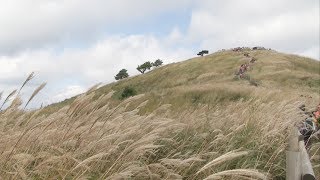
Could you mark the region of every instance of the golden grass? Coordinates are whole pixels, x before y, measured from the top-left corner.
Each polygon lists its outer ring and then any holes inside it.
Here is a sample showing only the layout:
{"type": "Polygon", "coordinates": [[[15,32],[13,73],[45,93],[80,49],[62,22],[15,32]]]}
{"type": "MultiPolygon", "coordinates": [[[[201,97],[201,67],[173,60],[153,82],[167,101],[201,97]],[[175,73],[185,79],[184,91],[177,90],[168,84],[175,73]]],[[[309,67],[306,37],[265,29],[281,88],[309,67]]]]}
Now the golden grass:
{"type": "MultiPolygon", "coordinates": [[[[129,105],[144,98],[144,95],[135,96],[125,100],[114,108],[109,105],[112,92],[93,101],[94,91],[81,95],[69,106],[47,116],[40,116],[42,109],[25,113],[16,106],[11,106],[0,113],[0,170],[0,176],[5,179],[76,179],[80,178],[103,179],[121,179],[125,178],[136,179],[210,179],[227,177],[233,179],[255,178],[260,179],[280,177],[284,177],[286,137],[287,129],[301,119],[296,107],[300,103],[299,99],[292,97],[284,101],[275,101],[279,98],[276,91],[258,90],[253,90],[252,94],[259,94],[264,92],[264,96],[241,101],[230,102],[227,106],[217,106],[213,108],[204,105],[193,111],[186,111],[178,117],[168,111],[169,106],[163,106],[149,115],[138,115],[139,109],[145,106],[148,102],[143,102],[132,110],[128,110],[129,105]]],[[[313,149],[317,149],[318,145],[316,143],[313,149]]],[[[312,154],[313,159],[317,156],[312,154]]]]}
{"type": "Polygon", "coordinates": [[[207,169],[217,165],[225,162],[226,161],[234,159],[238,157],[240,157],[248,154],[248,152],[246,151],[234,152],[230,151],[232,152],[229,152],[220,156],[217,158],[211,161],[202,167],[197,173],[197,174],[207,169]]]}
{"type": "MultiPolygon", "coordinates": [[[[33,111],[25,111],[20,109],[22,102],[18,95],[9,107],[0,112],[0,177],[4,179],[207,179],[221,178],[226,179],[283,179],[285,175],[285,152],[288,129],[305,118],[297,108],[302,102],[311,108],[317,104],[320,97],[316,89],[319,85],[311,83],[320,79],[313,66],[318,63],[307,59],[306,63],[297,61],[300,57],[282,54],[271,51],[254,51],[250,53],[259,59],[249,74],[262,81],[262,85],[258,87],[250,86],[247,81],[237,81],[233,79],[233,73],[237,66],[246,61],[242,53],[222,52],[199,58],[192,59],[183,63],[176,63],[158,68],[143,75],[134,77],[96,89],[98,85],[92,87],[89,91],[61,104],[33,111]],[[123,100],[117,99],[117,93],[129,84],[138,90],[139,95],[123,100]],[[304,87],[305,76],[309,77],[310,87],[304,87]],[[289,82],[281,84],[286,77],[292,77],[289,82]],[[313,98],[301,97],[300,94],[306,94],[313,98]],[[276,73],[272,79],[270,71],[276,73]]],[[[319,143],[314,143],[310,149],[310,154],[316,173],[320,163],[319,156],[319,143]]]]}
{"type": "Polygon", "coordinates": [[[257,179],[266,180],[267,178],[267,176],[266,175],[255,170],[247,169],[235,169],[233,170],[228,170],[216,173],[211,175],[206,178],[205,179],[205,180],[214,179],[223,179],[222,176],[233,176],[235,180],[236,179],[241,179],[247,177],[249,179],[257,179]]]}

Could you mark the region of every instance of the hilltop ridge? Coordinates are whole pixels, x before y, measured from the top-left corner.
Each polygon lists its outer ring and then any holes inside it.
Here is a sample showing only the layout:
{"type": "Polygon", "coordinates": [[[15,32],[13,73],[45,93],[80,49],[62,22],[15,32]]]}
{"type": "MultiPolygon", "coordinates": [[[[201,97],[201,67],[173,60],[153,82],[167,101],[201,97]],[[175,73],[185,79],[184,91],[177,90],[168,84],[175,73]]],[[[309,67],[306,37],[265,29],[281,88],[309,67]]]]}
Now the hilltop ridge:
{"type": "MultiPolygon", "coordinates": [[[[120,95],[125,87],[130,87],[136,90],[137,94],[145,94],[149,102],[143,112],[151,112],[162,104],[171,104],[175,110],[187,108],[200,104],[213,104],[244,99],[254,96],[252,91],[263,91],[267,89],[271,92],[280,90],[286,93],[295,94],[309,94],[314,97],[320,93],[320,62],[313,59],[294,55],[277,52],[273,50],[251,50],[246,49],[239,51],[226,50],[217,52],[201,57],[196,57],[183,61],[162,66],[144,74],[124,79],[120,81],[108,84],[96,90],[96,98],[112,90],[116,92],[113,97],[114,103],[120,103],[120,95]],[[247,74],[250,80],[236,78],[235,75],[241,64],[245,63],[250,61],[250,57],[258,59],[248,70],[247,74]],[[251,57],[244,56],[244,53],[249,53],[251,57]],[[252,86],[257,85],[258,87],[252,86]]],[[[71,102],[75,98],[72,98],[59,103],[54,104],[48,108],[58,109],[71,102]]]]}

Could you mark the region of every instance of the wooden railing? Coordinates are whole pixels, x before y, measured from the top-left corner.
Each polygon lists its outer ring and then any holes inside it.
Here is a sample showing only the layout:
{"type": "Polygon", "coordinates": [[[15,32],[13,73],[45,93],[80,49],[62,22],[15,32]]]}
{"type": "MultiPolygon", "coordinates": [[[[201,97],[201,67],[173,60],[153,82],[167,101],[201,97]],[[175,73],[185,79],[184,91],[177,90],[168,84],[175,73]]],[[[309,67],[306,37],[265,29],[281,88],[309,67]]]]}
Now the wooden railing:
{"type": "Polygon", "coordinates": [[[304,138],[298,130],[294,128],[289,137],[289,141],[288,148],[286,154],[286,179],[289,180],[315,180],[315,176],[312,167],[304,142],[304,138]]]}

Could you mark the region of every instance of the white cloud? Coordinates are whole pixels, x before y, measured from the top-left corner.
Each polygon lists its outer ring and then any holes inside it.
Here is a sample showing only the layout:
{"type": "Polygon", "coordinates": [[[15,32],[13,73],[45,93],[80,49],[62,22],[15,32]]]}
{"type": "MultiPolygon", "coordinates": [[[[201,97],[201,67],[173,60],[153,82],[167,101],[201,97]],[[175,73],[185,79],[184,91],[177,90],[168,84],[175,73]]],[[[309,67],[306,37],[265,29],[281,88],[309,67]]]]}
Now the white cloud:
{"type": "Polygon", "coordinates": [[[181,41],[183,38],[184,34],[182,34],[182,33],[178,27],[174,27],[173,29],[168,36],[167,42],[168,41],[170,43],[179,41],[177,42],[181,42],[181,41]]]}
{"type": "Polygon", "coordinates": [[[70,85],[68,86],[62,90],[62,91],[55,95],[45,104],[49,104],[53,102],[58,102],[70,97],[72,97],[79,94],[83,93],[87,90],[83,87],[78,85],[70,85]]]}
{"type": "Polygon", "coordinates": [[[128,0],[76,0],[22,0],[0,0],[0,52],[14,52],[28,48],[51,47],[58,43],[61,45],[66,42],[72,41],[71,43],[75,41],[80,42],[99,38],[108,27],[129,23],[135,23],[144,21],[153,16],[158,14],[176,11],[189,5],[191,1],[187,0],[174,1],[166,0],[159,1],[139,0],[132,1],[128,0]]]}
{"type": "MultiPolygon", "coordinates": [[[[167,38],[160,39],[150,35],[132,35],[128,36],[112,36],[98,42],[86,49],[66,49],[58,54],[54,51],[45,49],[41,50],[26,51],[14,56],[4,56],[0,58],[0,62],[1,68],[6,69],[2,74],[3,78],[0,78],[0,89],[6,90],[16,88],[19,86],[31,71],[35,71],[37,76],[29,85],[35,87],[43,82],[47,82],[48,84],[46,89],[40,96],[39,100],[43,99],[45,104],[60,101],[75,94],[75,92],[81,92],[98,82],[112,82],[116,73],[123,68],[128,69],[128,74],[133,75],[139,74],[135,67],[140,64],[146,61],[153,61],[159,58],[166,63],[175,62],[189,57],[194,53],[184,49],[176,48],[172,49],[167,38]]],[[[26,90],[25,94],[31,94],[32,88],[26,90]]],[[[34,106],[42,104],[35,100],[34,106]]]]}
{"type": "Polygon", "coordinates": [[[311,57],[315,58],[319,60],[320,58],[319,46],[314,46],[316,47],[312,47],[302,51],[298,51],[295,53],[306,57],[311,57]]]}
{"type": "MultiPolygon", "coordinates": [[[[211,48],[211,50],[215,50],[223,48],[228,48],[236,46],[253,46],[260,45],[291,53],[307,50],[314,46],[319,53],[319,1],[308,1],[288,0],[278,1],[274,0],[268,1],[263,1],[245,0],[243,1],[231,0],[225,1],[204,1],[204,3],[200,3],[192,13],[191,20],[188,32],[189,41],[194,42],[200,42],[204,48],[211,48]]],[[[320,58],[317,56],[311,56],[314,58],[320,58]]]]}

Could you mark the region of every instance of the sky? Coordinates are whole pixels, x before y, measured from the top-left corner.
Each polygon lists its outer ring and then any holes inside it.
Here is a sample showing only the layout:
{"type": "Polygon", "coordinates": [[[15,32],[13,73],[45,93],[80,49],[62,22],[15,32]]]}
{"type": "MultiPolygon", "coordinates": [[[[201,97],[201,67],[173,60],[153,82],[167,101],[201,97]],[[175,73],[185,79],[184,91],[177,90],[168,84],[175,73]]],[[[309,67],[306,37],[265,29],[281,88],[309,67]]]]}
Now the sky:
{"type": "Polygon", "coordinates": [[[31,103],[30,107],[38,107],[42,104],[46,105],[63,100],[83,92],[92,86],[100,82],[107,84],[115,81],[114,76],[123,68],[127,69],[130,76],[139,75],[136,66],[144,62],[162,59],[165,64],[181,61],[194,57],[199,50],[206,49],[212,52],[222,49],[227,49],[239,46],[262,46],[286,53],[290,53],[313,58],[319,61],[319,0],[183,0],[73,0],[0,0],[0,92],[5,96],[15,89],[19,88],[25,79],[31,72],[35,72],[35,77],[21,92],[22,98],[26,100],[43,81],[48,84],[31,103]]]}

